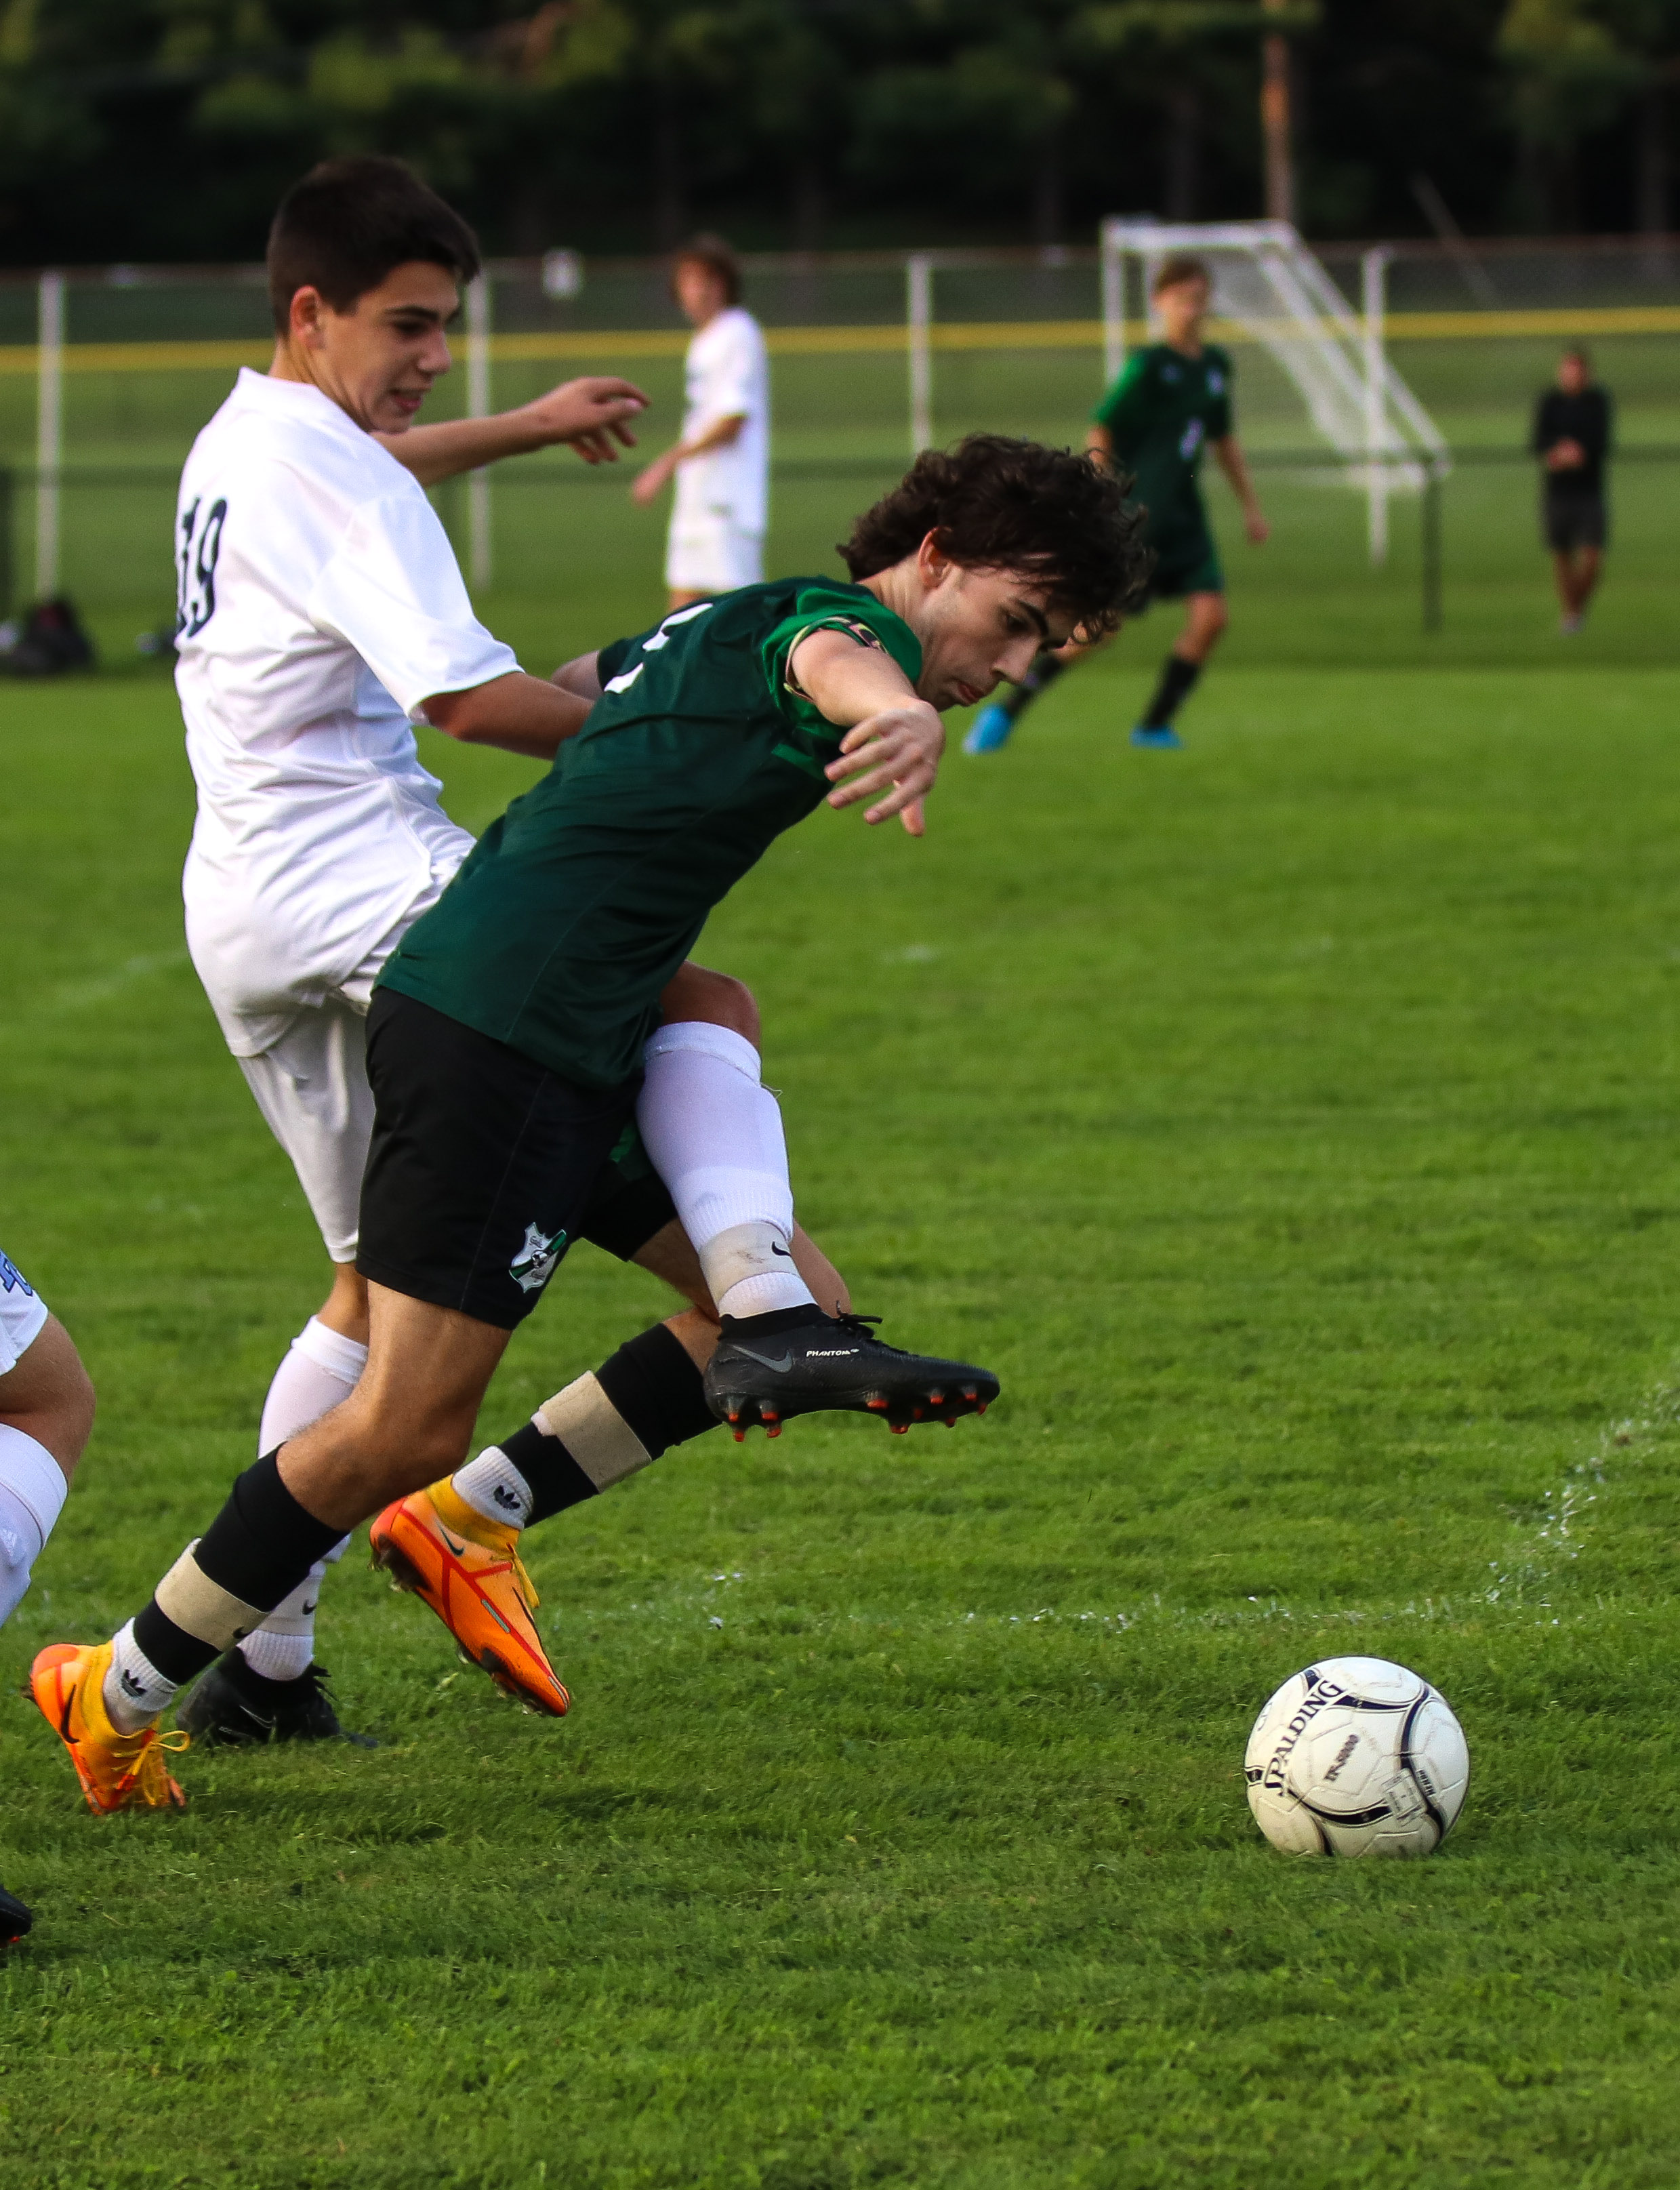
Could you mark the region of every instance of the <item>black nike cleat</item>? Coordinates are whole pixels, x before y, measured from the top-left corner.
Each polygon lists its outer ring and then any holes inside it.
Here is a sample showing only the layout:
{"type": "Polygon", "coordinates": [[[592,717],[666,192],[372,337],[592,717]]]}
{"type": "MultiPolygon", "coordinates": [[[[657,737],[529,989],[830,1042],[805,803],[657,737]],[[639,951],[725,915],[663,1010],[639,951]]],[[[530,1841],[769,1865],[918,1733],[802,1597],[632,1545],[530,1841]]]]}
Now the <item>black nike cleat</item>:
{"type": "Polygon", "coordinates": [[[343,1729],[330,1699],[326,1669],[315,1663],[294,1680],[275,1681],[254,1671],[236,1648],[228,1652],[201,1677],[178,1711],[177,1725],[199,1742],[209,1745],[253,1745],[275,1742],[338,1740],[368,1749],[377,1745],[372,1737],[343,1729]]]}
{"type": "Polygon", "coordinates": [[[744,1319],[724,1317],[719,1341],[705,1377],[705,1395],[714,1414],[731,1427],[738,1443],[754,1422],[775,1437],[784,1421],[817,1410],[860,1411],[878,1416],[900,1434],[918,1421],[944,1421],[949,1427],[962,1414],[982,1414],[999,1393],[998,1380],[989,1372],[960,1362],[907,1353],[880,1342],[869,1327],[881,1319],[849,1314],[832,1318],[813,1308],[800,1308],[744,1319]]]}
{"type": "Polygon", "coordinates": [[[31,1931],[34,1921],[32,1912],[19,1899],[0,1886],[0,1944],[10,1943],[25,1936],[31,1931]]]}

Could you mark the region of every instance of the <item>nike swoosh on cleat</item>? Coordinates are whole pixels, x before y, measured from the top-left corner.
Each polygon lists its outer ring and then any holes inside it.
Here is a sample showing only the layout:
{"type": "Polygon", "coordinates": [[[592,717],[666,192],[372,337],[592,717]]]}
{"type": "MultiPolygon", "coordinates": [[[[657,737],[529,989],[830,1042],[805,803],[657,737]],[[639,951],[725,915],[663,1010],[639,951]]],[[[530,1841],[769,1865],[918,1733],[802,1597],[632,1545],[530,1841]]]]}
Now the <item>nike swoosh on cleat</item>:
{"type": "Polygon", "coordinates": [[[792,1368],[793,1358],[791,1352],[784,1354],[780,1359],[773,1359],[738,1343],[736,1350],[743,1355],[776,1374],[786,1373],[792,1368]]]}

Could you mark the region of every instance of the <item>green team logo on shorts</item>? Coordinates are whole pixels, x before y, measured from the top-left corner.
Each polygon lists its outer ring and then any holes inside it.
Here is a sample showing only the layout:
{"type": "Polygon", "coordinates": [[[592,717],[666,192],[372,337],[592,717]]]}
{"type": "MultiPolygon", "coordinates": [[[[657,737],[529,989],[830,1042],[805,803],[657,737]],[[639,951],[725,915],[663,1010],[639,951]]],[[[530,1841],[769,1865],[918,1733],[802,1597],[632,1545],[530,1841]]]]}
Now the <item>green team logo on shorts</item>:
{"type": "Polygon", "coordinates": [[[509,1266],[509,1275],[526,1294],[540,1291],[553,1275],[567,1246],[567,1234],[564,1228],[552,1235],[545,1235],[534,1222],[527,1225],[525,1240],[509,1266]]]}

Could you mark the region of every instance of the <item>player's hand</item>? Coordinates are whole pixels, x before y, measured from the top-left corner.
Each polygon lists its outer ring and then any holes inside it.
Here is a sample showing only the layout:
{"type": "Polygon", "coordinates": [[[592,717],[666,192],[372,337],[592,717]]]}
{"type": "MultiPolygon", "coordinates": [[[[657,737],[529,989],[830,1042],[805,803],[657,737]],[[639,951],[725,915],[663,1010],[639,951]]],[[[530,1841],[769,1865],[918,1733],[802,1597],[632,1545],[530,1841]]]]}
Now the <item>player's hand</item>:
{"type": "Polygon", "coordinates": [[[633,383],[616,377],[602,376],[582,378],[559,385],[524,408],[524,416],[547,444],[570,443],[585,462],[592,464],[618,460],[615,441],[628,448],[637,444],[628,423],[647,406],[648,396],[633,383]]]}
{"type": "Polygon", "coordinates": [[[676,468],[673,451],[667,451],[645,467],[633,483],[631,491],[633,500],[640,507],[649,507],[658,496],[674,474],[676,468]]]}
{"type": "Polygon", "coordinates": [[[827,803],[837,809],[884,792],[866,813],[865,820],[872,826],[897,814],[904,816],[904,826],[912,836],[925,833],[922,802],[934,783],[945,746],[945,728],[937,711],[927,702],[914,701],[883,711],[853,726],[842,739],[840,757],[828,765],[825,773],[838,787],[829,794],[827,803]]]}
{"type": "Polygon", "coordinates": [[[1263,544],[1270,537],[1271,529],[1269,522],[1258,508],[1255,507],[1245,512],[1245,529],[1247,538],[1251,544],[1263,544]]]}

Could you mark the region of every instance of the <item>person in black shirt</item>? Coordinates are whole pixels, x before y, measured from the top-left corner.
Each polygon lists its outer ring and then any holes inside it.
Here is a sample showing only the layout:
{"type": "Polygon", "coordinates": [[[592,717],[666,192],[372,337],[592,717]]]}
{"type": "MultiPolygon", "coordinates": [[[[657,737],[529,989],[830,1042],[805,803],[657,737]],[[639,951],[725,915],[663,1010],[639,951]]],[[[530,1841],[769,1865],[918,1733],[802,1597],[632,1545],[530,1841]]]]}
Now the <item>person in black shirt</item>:
{"type": "Polygon", "coordinates": [[[1558,361],[1556,386],[1541,395],[1535,410],[1531,445],[1543,467],[1542,531],[1552,556],[1561,610],[1560,632],[1571,636],[1581,630],[1586,608],[1599,580],[1607,526],[1603,473],[1610,443],[1611,406],[1608,392],[1592,382],[1590,360],[1585,349],[1571,347],[1558,361]]]}

